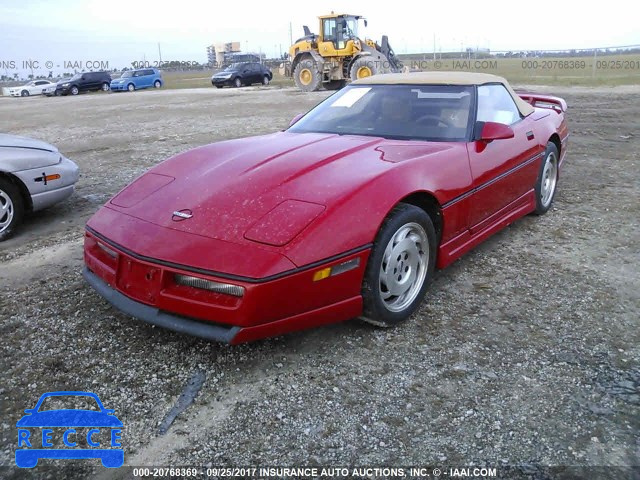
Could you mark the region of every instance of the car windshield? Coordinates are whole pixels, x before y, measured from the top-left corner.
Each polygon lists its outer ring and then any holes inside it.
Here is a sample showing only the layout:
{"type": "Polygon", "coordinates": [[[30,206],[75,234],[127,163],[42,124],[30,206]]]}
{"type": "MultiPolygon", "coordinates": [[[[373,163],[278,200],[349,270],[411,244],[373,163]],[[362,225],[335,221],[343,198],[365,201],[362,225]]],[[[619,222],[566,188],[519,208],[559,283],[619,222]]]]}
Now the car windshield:
{"type": "Polygon", "coordinates": [[[81,395],[62,395],[60,396],[49,396],[44,399],[38,410],[40,412],[44,411],[65,409],[82,410],[100,411],[100,408],[96,401],[93,397],[81,395]]]}
{"type": "Polygon", "coordinates": [[[465,141],[469,138],[473,117],[470,113],[474,103],[475,89],[471,86],[415,85],[352,85],[331,96],[313,109],[290,128],[289,132],[307,133],[311,132],[350,135],[361,135],[410,140],[441,141],[465,141]]]}
{"type": "Polygon", "coordinates": [[[131,71],[125,71],[121,76],[121,78],[128,78],[133,76],[133,72],[131,71]]]}
{"type": "Polygon", "coordinates": [[[81,73],[77,73],[71,77],[70,80],[77,80],[81,78],[83,74],[81,73]]]}

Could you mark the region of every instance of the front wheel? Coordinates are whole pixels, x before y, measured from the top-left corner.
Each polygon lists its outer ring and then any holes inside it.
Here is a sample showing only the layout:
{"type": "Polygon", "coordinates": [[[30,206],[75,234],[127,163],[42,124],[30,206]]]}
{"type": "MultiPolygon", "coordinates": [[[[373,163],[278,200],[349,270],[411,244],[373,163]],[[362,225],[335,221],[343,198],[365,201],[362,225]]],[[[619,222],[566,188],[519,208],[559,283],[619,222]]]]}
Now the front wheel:
{"type": "Polygon", "coordinates": [[[234,80],[234,84],[236,88],[238,88],[242,86],[242,81],[239,76],[234,80]]]}
{"type": "Polygon", "coordinates": [[[555,196],[559,172],[559,156],[557,147],[553,142],[549,142],[546,148],[543,161],[540,168],[538,178],[535,186],[536,202],[536,208],[534,213],[538,215],[543,215],[549,210],[553,202],[555,196]]]}
{"type": "Polygon", "coordinates": [[[102,85],[102,90],[106,92],[110,90],[110,86],[109,83],[104,82],[102,85]]]}
{"type": "Polygon", "coordinates": [[[0,178],[0,241],[7,239],[13,234],[17,226],[21,223],[24,210],[23,200],[17,187],[11,182],[5,178],[0,178]]]}
{"type": "Polygon", "coordinates": [[[375,75],[378,73],[378,68],[375,60],[368,56],[363,56],[358,58],[352,63],[350,72],[350,76],[353,81],[375,75]]]}
{"type": "Polygon", "coordinates": [[[320,72],[318,72],[315,62],[309,59],[306,59],[299,62],[295,67],[293,75],[295,84],[301,91],[308,92],[319,90],[321,83],[321,79],[320,72]]]}
{"type": "Polygon", "coordinates": [[[79,90],[77,86],[72,86],[70,90],[71,94],[74,95],[74,96],[79,94],[79,90]]]}
{"type": "Polygon", "coordinates": [[[135,85],[131,83],[127,86],[128,91],[131,92],[135,91],[135,85]]]}
{"type": "Polygon", "coordinates": [[[28,97],[30,95],[29,92],[30,91],[24,90],[21,92],[21,96],[24,97],[28,97]]]}
{"type": "Polygon", "coordinates": [[[420,305],[435,268],[436,248],[436,236],[432,220],[424,210],[412,205],[400,203],[392,210],[383,223],[376,237],[368,262],[362,287],[363,307],[363,320],[376,325],[386,327],[393,326],[408,318],[420,305]]]}

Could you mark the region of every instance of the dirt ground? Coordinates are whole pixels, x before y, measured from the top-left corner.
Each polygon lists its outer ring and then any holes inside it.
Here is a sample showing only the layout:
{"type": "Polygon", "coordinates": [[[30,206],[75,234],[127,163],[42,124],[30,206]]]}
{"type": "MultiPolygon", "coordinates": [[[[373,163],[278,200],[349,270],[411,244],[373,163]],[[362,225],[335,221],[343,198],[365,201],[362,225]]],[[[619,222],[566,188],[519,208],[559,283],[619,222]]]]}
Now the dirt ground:
{"type": "Polygon", "coordinates": [[[82,168],[77,192],[69,201],[29,218],[17,236],[0,245],[0,414],[0,477],[79,478],[95,474],[107,479],[123,473],[102,468],[97,461],[43,461],[31,472],[12,468],[17,441],[16,421],[44,392],[56,390],[93,390],[124,424],[123,441],[126,465],[172,466],[347,465],[517,466],[514,472],[534,478],[560,478],[558,471],[545,472],[545,466],[602,466],[597,478],[632,478],[640,473],[613,468],[640,464],[640,228],[640,87],[606,88],[535,87],[564,96],[569,105],[570,147],[553,209],[544,217],[525,217],[437,275],[418,314],[394,330],[382,330],[354,321],[232,348],[159,329],[120,314],[93,292],[81,278],[83,224],[107,199],[148,168],[174,154],[217,140],[269,132],[286,127],[290,118],[322,100],[328,93],[304,94],[288,88],[201,89],[110,94],[101,93],[59,98],[0,98],[0,131],[40,138],[54,144],[82,168]],[[174,406],[189,404],[183,393],[190,382],[199,393],[170,426],[165,419],[174,406]]]}

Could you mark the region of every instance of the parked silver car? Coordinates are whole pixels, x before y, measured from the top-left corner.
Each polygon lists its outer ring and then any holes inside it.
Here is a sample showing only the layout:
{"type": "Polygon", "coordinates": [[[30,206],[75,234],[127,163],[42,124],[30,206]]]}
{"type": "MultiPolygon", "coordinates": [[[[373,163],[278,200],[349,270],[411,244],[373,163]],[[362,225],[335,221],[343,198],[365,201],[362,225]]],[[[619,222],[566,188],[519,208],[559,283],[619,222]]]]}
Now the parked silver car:
{"type": "Polygon", "coordinates": [[[79,170],[76,164],[62,155],[55,146],[33,139],[0,133],[0,242],[10,236],[21,222],[25,213],[41,210],[67,198],[74,192],[74,186],[79,176],[79,170]]]}

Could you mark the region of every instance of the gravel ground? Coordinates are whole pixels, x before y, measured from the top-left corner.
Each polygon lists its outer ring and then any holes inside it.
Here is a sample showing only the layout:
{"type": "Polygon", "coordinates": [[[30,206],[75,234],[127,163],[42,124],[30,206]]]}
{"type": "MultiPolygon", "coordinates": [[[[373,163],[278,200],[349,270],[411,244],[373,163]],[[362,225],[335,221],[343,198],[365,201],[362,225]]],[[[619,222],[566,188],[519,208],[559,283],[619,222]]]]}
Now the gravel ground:
{"type": "MultiPolygon", "coordinates": [[[[553,209],[544,217],[526,217],[498,234],[446,270],[438,272],[418,313],[394,330],[382,330],[354,321],[235,347],[210,343],[152,327],[118,313],[87,286],[81,277],[83,223],[108,198],[149,167],[171,155],[213,141],[283,129],[291,117],[321,101],[328,93],[305,94],[289,89],[251,87],[243,89],[204,89],[87,95],[59,98],[0,98],[0,131],[37,137],[55,144],[82,169],[76,194],[67,202],[31,217],[18,236],[0,245],[0,414],[0,477],[108,478],[122,474],[99,466],[99,461],[44,461],[32,472],[12,468],[17,434],[15,423],[44,391],[85,390],[97,393],[107,408],[113,408],[124,424],[123,441],[126,465],[379,465],[518,465],[517,472],[535,478],[560,478],[558,473],[543,473],[544,466],[624,466],[640,464],[640,283],[638,278],[640,197],[640,87],[545,89],[563,96],[569,103],[570,149],[553,209]],[[177,402],[182,407],[171,426],[164,420],[177,402]],[[193,402],[182,392],[191,382],[198,391],[193,402]]],[[[598,473],[598,478],[632,478],[635,474],[609,468],[598,473]]]]}

